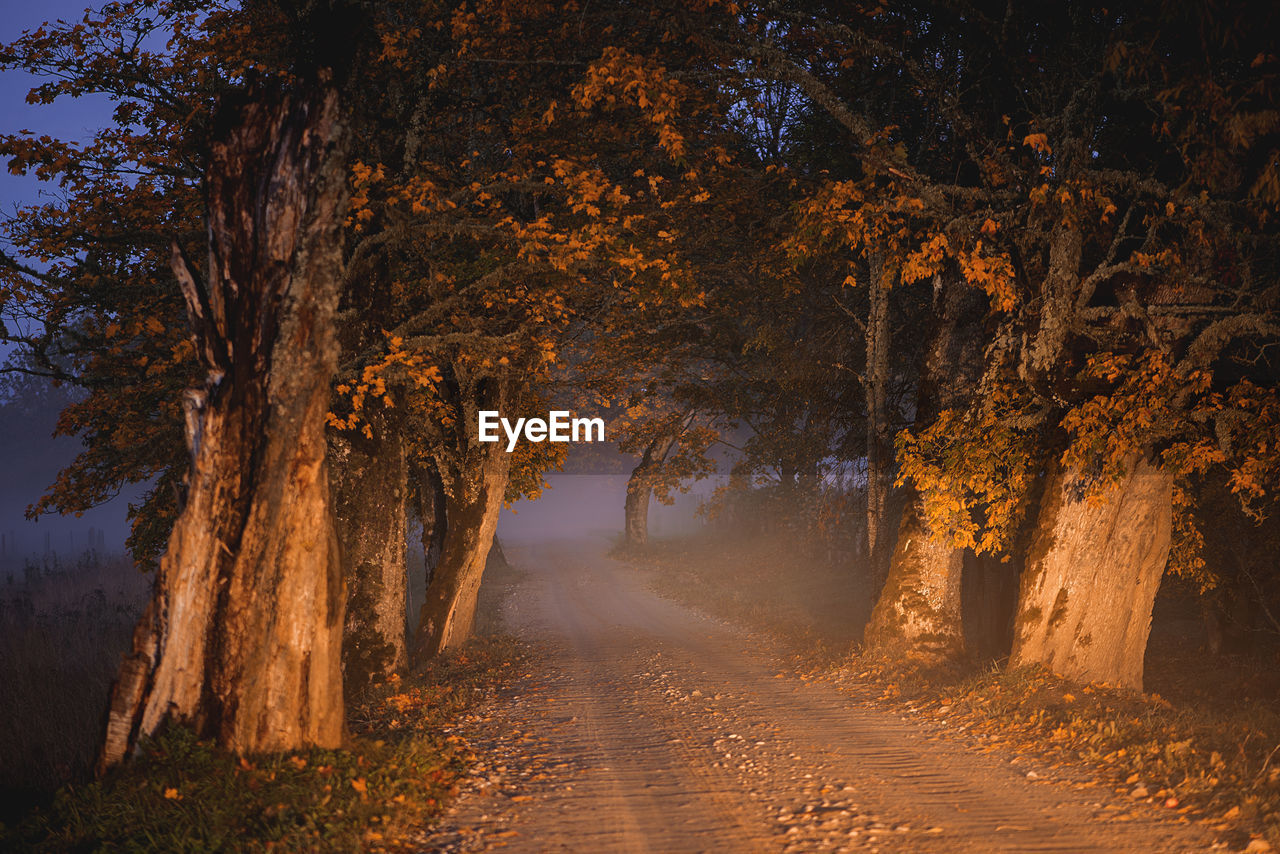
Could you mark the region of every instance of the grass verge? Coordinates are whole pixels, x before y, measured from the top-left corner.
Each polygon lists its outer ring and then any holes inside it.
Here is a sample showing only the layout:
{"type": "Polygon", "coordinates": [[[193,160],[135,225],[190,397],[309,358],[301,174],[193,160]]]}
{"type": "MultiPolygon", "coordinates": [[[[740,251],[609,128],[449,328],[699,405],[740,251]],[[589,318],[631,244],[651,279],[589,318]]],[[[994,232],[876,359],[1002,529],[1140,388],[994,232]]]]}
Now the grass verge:
{"type": "Polygon", "coordinates": [[[939,732],[980,751],[1033,757],[1049,767],[1085,770],[1095,784],[1108,787],[1123,798],[1150,804],[1207,825],[1233,846],[1259,852],[1280,848],[1280,707],[1257,699],[1225,700],[1213,705],[1175,704],[1157,695],[1114,690],[1104,685],[1075,685],[1039,668],[954,668],[938,670],[904,668],[902,664],[862,653],[821,675],[857,697],[891,705],[904,714],[939,724],[939,732]]]}
{"type": "Polygon", "coordinates": [[[875,703],[938,724],[938,732],[978,750],[1033,757],[1047,765],[1080,771],[1132,802],[1145,802],[1212,827],[1227,843],[1256,852],[1280,849],[1280,692],[1275,679],[1257,678],[1258,661],[1214,657],[1188,643],[1169,644],[1154,635],[1146,661],[1149,695],[1069,683],[1037,668],[1007,671],[991,662],[971,662],[944,668],[924,669],[860,652],[856,643],[871,606],[869,593],[848,569],[835,569],[805,556],[801,546],[769,538],[723,537],[664,542],[629,560],[650,570],[658,592],[763,634],[792,650],[797,671],[806,677],[827,680],[859,701],[875,703]]]}
{"type": "Polygon", "coordinates": [[[505,637],[482,637],[437,660],[412,678],[380,687],[350,711],[353,740],[347,748],[245,758],[236,757],[195,739],[188,730],[176,727],[145,745],[139,757],[102,781],[62,789],[48,808],[41,808],[16,825],[0,829],[0,849],[35,851],[411,851],[415,831],[443,810],[471,756],[464,742],[443,732],[523,662],[527,650],[517,642],[505,637]]]}
{"type": "Polygon", "coordinates": [[[39,563],[28,562],[20,573],[6,572],[0,580],[0,715],[6,726],[0,727],[0,823],[47,801],[67,781],[89,780],[102,721],[112,683],[146,597],[150,581],[125,558],[86,553],[65,565],[52,555],[39,563]]]}
{"type": "Polygon", "coordinates": [[[833,664],[846,658],[858,638],[869,614],[868,595],[861,581],[846,571],[805,555],[803,546],[788,538],[775,536],[737,537],[705,535],[696,537],[654,541],[642,551],[615,550],[615,557],[651,571],[652,584],[659,594],[692,605],[713,616],[750,628],[793,650],[807,668],[833,664]]]}

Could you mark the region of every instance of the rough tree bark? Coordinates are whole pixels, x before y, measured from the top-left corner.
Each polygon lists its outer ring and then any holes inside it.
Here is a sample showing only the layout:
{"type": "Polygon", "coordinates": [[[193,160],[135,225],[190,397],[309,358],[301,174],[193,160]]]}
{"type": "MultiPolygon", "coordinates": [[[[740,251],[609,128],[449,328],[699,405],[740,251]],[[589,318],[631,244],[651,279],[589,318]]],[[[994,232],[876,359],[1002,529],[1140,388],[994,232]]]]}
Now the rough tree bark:
{"type": "Polygon", "coordinates": [[[970,550],[965,550],[962,591],[965,650],[970,659],[987,660],[1007,659],[1011,649],[1013,620],[1016,606],[1020,559],[1003,562],[993,555],[976,555],[970,550]]]}
{"type": "Polygon", "coordinates": [[[904,511],[888,577],[864,632],[865,647],[905,657],[932,661],[958,657],[964,650],[961,602],[961,586],[964,551],[933,537],[921,514],[918,501],[910,501],[904,511]]]}
{"type": "Polygon", "coordinates": [[[441,559],[448,522],[446,515],[446,497],[442,480],[435,464],[421,461],[413,466],[414,478],[413,491],[416,498],[419,517],[422,525],[421,540],[423,550],[425,571],[424,590],[429,589],[435,570],[441,559]]]}
{"type": "Polygon", "coordinates": [[[407,663],[406,638],[407,582],[406,544],[408,478],[403,438],[394,414],[370,408],[367,415],[372,437],[356,432],[331,432],[329,438],[330,479],[346,584],[348,592],[342,657],[345,695],[349,698],[357,697],[371,686],[403,670],[407,663]]]}
{"type": "Polygon", "coordinates": [[[509,475],[511,457],[502,442],[478,442],[478,410],[483,409],[506,411],[511,408],[505,382],[494,378],[481,379],[459,393],[461,403],[456,447],[435,458],[444,489],[444,515],[447,520],[440,561],[428,586],[413,644],[415,657],[424,660],[462,643],[472,635],[477,597],[503,503],[509,475]]]}
{"type": "Polygon", "coordinates": [[[868,285],[869,291],[868,321],[865,326],[866,368],[863,385],[867,406],[866,450],[867,466],[866,502],[868,553],[873,589],[879,589],[888,575],[892,544],[890,539],[888,499],[892,481],[893,451],[889,437],[888,408],[888,386],[890,374],[891,331],[889,309],[889,291],[896,282],[898,271],[896,265],[884,263],[878,256],[872,259],[868,285]]]}
{"type": "Polygon", "coordinates": [[[646,546],[648,537],[648,516],[652,490],[651,478],[656,468],[662,464],[675,444],[675,437],[670,435],[658,435],[646,446],[640,462],[635,466],[628,480],[624,511],[624,541],[626,546],[637,548],[646,546]]]}
{"type": "Polygon", "coordinates": [[[1140,690],[1153,604],[1168,557],[1172,519],[1172,478],[1139,455],[1128,461],[1126,476],[1098,501],[1082,496],[1077,473],[1054,471],[1047,484],[1020,589],[1011,667],[1039,663],[1068,678],[1114,684],[1140,690]]]}
{"type": "Polygon", "coordinates": [[[337,353],[333,319],[342,285],[341,231],[346,207],[345,128],[336,92],[328,85],[297,82],[285,92],[256,88],[219,106],[207,173],[209,266],[207,282],[198,280],[175,245],[173,266],[188,302],[197,350],[208,371],[204,386],[186,393],[187,425],[192,457],[185,503],[157,572],[153,594],[114,689],[99,770],[125,759],[138,737],[151,735],[169,720],[190,722],[199,734],[240,753],[339,745],[345,732],[340,659],[345,594],[326,472],[325,418],[337,353]]]}
{"type": "MultiPolygon", "coordinates": [[[[903,512],[885,583],[863,634],[866,647],[899,656],[934,661],[960,657],[964,651],[962,583],[965,550],[936,537],[927,524],[917,495],[912,491],[903,512]]],[[[918,424],[929,424],[942,410],[965,406],[981,367],[981,323],[986,307],[981,293],[961,281],[940,279],[936,288],[933,320],[921,367],[916,418],[918,424]]]]}
{"type": "Polygon", "coordinates": [[[508,477],[510,457],[499,443],[493,443],[481,466],[446,484],[446,516],[448,520],[440,562],[435,571],[422,608],[414,643],[416,656],[426,659],[458,645],[470,637],[473,629],[477,596],[498,521],[508,477]]]}

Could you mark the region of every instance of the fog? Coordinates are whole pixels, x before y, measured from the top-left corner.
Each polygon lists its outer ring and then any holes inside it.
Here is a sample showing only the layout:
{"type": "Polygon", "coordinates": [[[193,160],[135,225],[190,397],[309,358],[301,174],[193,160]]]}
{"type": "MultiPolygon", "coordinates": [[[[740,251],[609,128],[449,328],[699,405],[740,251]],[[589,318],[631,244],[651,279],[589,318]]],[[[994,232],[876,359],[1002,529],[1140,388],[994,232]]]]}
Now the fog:
{"type": "MultiPolygon", "coordinates": [[[[543,479],[549,486],[537,499],[520,501],[503,510],[497,534],[501,541],[525,541],[589,537],[612,538],[620,535],[623,527],[623,514],[628,476],[624,474],[550,474],[543,479]]],[[[651,498],[649,513],[649,536],[659,538],[692,533],[700,529],[704,521],[697,511],[718,485],[717,480],[706,480],[693,485],[689,493],[675,493],[673,505],[665,505],[651,498]]]]}
{"type": "MultiPolygon", "coordinates": [[[[607,546],[621,539],[628,474],[552,474],[543,476],[547,486],[538,498],[519,501],[502,511],[496,536],[499,543],[510,545],[557,540],[589,540],[607,546]]],[[[676,493],[672,505],[661,504],[655,497],[649,502],[649,536],[658,539],[692,533],[702,528],[707,519],[698,512],[724,478],[712,478],[694,484],[688,493],[676,493]]],[[[409,526],[407,550],[408,581],[407,618],[410,632],[416,627],[419,610],[425,597],[425,576],[420,525],[415,522],[409,526]]]]}
{"type": "Polygon", "coordinates": [[[76,517],[49,513],[32,522],[25,517],[27,510],[55,480],[60,470],[71,462],[82,449],[78,439],[52,436],[58,413],[69,399],[65,394],[36,394],[23,400],[11,400],[0,405],[0,571],[11,572],[29,562],[58,561],[69,564],[90,549],[107,554],[122,554],[129,529],[127,514],[129,501],[138,502],[145,489],[142,485],[126,489],[117,497],[76,517]]]}
{"type": "MultiPolygon", "coordinates": [[[[70,395],[46,388],[36,389],[28,384],[26,397],[0,402],[0,571],[14,571],[29,562],[39,563],[54,560],[71,563],[90,548],[102,554],[123,554],[129,530],[127,515],[129,502],[139,503],[146,486],[127,488],[116,498],[77,517],[47,513],[35,521],[25,518],[28,507],[37,501],[82,448],[77,438],[52,437],[60,409],[70,401],[70,395]]],[[[515,542],[574,538],[613,539],[621,534],[629,468],[635,462],[619,455],[609,463],[617,470],[611,473],[550,473],[544,479],[547,486],[538,498],[519,501],[503,510],[498,529],[499,540],[515,542]]],[[[706,523],[699,510],[723,479],[714,478],[695,483],[688,493],[674,493],[670,506],[652,498],[649,513],[649,535],[659,538],[691,534],[706,523]]],[[[411,556],[420,546],[418,535],[411,533],[408,545],[411,556]]]]}

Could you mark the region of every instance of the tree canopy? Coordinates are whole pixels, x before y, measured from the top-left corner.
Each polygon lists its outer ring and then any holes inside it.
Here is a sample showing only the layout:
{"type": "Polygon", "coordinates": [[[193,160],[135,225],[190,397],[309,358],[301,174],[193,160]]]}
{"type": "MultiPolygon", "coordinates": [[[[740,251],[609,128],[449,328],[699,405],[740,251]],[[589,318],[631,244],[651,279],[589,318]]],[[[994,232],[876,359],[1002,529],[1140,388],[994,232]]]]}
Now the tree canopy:
{"type": "MultiPolygon", "coordinates": [[[[635,509],[715,470],[713,448],[731,448],[739,481],[776,488],[786,512],[807,514],[847,471],[861,507],[838,520],[866,543],[859,570],[884,583],[902,624],[942,625],[965,549],[1024,565],[1022,624],[1063,619],[1080,577],[1041,590],[1062,562],[1063,525],[1101,525],[1112,511],[1151,533],[1134,564],[1170,570],[1206,590],[1260,570],[1215,559],[1213,528],[1266,539],[1280,476],[1280,406],[1275,365],[1280,136],[1273,10],[1225,10],[1212,3],[776,2],[339,2],[210,4],[128,0],[31,32],[0,51],[0,62],[49,79],[30,93],[36,103],[98,92],[115,101],[114,121],[83,146],[16,129],[0,137],[9,170],[52,182],[58,194],[6,216],[0,268],[0,310],[21,358],[9,365],[87,390],[64,410],[59,430],[82,438],[86,450],[35,503],[33,513],[81,511],[134,482],[154,484],[134,516],[131,551],[146,566],[177,547],[173,526],[188,509],[209,402],[269,375],[279,332],[314,316],[245,283],[276,275],[231,252],[236,227],[261,259],[309,222],[334,238],[331,306],[317,302],[316,341],[336,343],[314,364],[331,450],[353,440],[398,450],[390,482],[453,514],[417,646],[430,652],[469,630],[469,611],[502,500],[537,494],[564,449],[526,443],[515,454],[477,440],[479,410],[534,415],[555,401],[583,414],[605,413],[624,451],[636,454],[635,509]],[[341,192],[286,215],[231,222],[228,210],[275,212],[280,189],[315,164],[276,174],[254,157],[299,155],[314,138],[318,91],[339,99],[341,192]],[[256,111],[296,105],[298,134],[255,149],[248,141],[256,111]],[[918,560],[905,552],[916,529],[938,549],[918,560]]],[[[334,489],[346,507],[367,470],[333,456],[334,489]]],[[[1263,580],[1252,595],[1274,597],[1275,569],[1263,580]]]]}

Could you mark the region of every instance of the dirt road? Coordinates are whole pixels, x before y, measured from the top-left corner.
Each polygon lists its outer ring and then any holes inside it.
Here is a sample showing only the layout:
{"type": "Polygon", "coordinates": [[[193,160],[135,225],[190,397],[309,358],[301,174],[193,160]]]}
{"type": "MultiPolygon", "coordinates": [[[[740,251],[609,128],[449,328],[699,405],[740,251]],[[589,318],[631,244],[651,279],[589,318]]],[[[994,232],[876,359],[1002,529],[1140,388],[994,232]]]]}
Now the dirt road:
{"type": "Polygon", "coordinates": [[[1050,770],[970,752],[896,715],[851,700],[828,686],[801,681],[786,671],[775,651],[739,632],[654,595],[637,571],[604,557],[602,544],[508,546],[508,558],[526,574],[503,608],[506,628],[550,649],[546,663],[464,726],[481,758],[471,785],[438,831],[422,841],[424,850],[542,852],[1008,851],[1013,852],[1173,852],[1210,850],[1212,842],[1199,828],[1167,818],[1145,804],[1136,806],[1102,788],[1083,788],[1052,780],[1050,770]]]}

